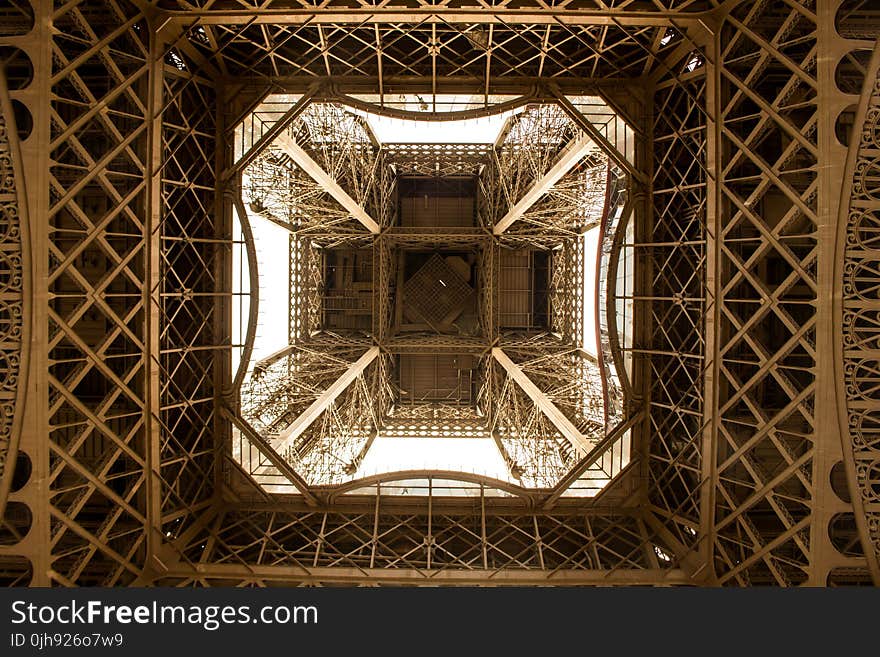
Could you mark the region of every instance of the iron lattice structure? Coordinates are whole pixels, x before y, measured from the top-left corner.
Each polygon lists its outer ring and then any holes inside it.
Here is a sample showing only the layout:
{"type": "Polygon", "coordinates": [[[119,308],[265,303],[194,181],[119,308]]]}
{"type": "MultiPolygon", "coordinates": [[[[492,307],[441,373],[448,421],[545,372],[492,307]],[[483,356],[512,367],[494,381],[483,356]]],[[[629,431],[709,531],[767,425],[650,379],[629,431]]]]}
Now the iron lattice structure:
{"type": "MultiPolygon", "coordinates": [[[[0,223],[2,227],[0,435],[0,570],[4,584],[64,585],[334,583],[832,585],[880,582],[876,488],[876,233],[877,13],[865,0],[736,1],[686,0],[439,5],[394,2],[354,9],[327,3],[132,3],[127,0],[37,1],[0,6],[0,223]],[[380,150],[350,122],[323,126],[348,132],[341,150],[310,141],[306,107],[368,106],[409,117],[400,94],[419,94],[428,112],[440,112],[442,94],[468,95],[474,117],[515,104],[553,105],[598,146],[627,182],[633,237],[609,256],[634,263],[631,341],[607,347],[632,359],[631,408],[621,409],[632,435],[631,464],[594,499],[474,478],[475,498],[446,497],[444,473],[425,473],[425,493],[402,501],[388,492],[394,481],[359,482],[360,489],[312,486],[240,421],[231,362],[233,211],[242,156],[285,180],[282,190],[339,217],[349,240],[378,240],[372,334],[392,341],[390,293],[392,220],[380,211],[395,191],[380,150]],[[301,125],[294,141],[362,209],[348,208],[287,166],[288,153],[264,149],[290,125],[301,125]],[[288,111],[256,113],[267,92],[289,94],[288,111]],[[297,490],[279,493],[258,479],[279,474],[297,490]],[[237,147],[235,127],[250,120],[249,143],[237,147]],[[252,456],[236,459],[232,426],[252,456]]],[[[476,210],[492,230],[530,189],[532,165],[503,149],[479,179],[490,201],[476,210]]],[[[536,362],[568,363],[570,352],[530,335],[510,335],[500,349],[564,407],[566,395],[536,362]]],[[[312,332],[322,309],[316,301],[291,315],[291,339],[311,339],[312,352],[340,355],[374,349],[359,334],[312,332]]],[[[380,393],[384,351],[353,375],[356,384],[336,406],[381,408],[396,392],[380,393]]],[[[320,290],[314,246],[331,237],[308,223],[291,243],[292,277],[320,290]]],[[[515,222],[493,242],[551,244],[539,223],[515,222]]],[[[574,463],[563,485],[597,465],[594,458],[559,451],[543,464],[574,463]]],[[[295,403],[305,405],[334,383],[328,378],[304,382],[295,403]]],[[[554,321],[565,342],[579,329],[571,313],[554,321]]],[[[265,370],[310,358],[299,344],[265,370]]],[[[491,340],[498,300],[488,298],[482,327],[491,340]]],[[[482,250],[487,277],[500,267],[499,247],[482,250]]],[[[496,416],[510,445],[525,424],[496,416]]],[[[494,355],[486,381],[507,385],[494,355]]],[[[277,422],[269,388],[259,416],[277,422]]],[[[276,221],[296,223],[257,197],[276,221]]],[[[368,441],[372,427],[361,413],[360,440],[368,441]]],[[[611,325],[616,297],[609,294],[605,322],[611,325]]],[[[545,425],[546,446],[560,444],[545,425]]],[[[553,271],[570,266],[562,252],[553,271]]]]}
{"type": "MultiPolygon", "coordinates": [[[[288,476],[288,490],[345,484],[358,477],[358,470],[375,439],[412,434],[413,404],[428,404],[426,417],[448,421],[433,425],[425,437],[457,437],[471,434],[473,417],[484,418],[479,436],[493,439],[513,479],[529,488],[554,488],[623,417],[622,404],[606,410],[605,389],[614,376],[575,348],[583,342],[585,263],[583,232],[603,222],[612,240],[616,228],[602,218],[606,203],[617,209],[622,194],[609,198],[609,165],[598,144],[557,103],[520,103],[493,144],[380,144],[363,117],[337,101],[272,94],[251,111],[235,131],[242,139],[235,166],[241,171],[243,200],[239,215],[255,222],[268,220],[291,231],[289,306],[291,346],[250,367],[244,359],[240,414],[244,433],[233,452],[251,477],[280,493],[288,476]],[[552,273],[552,328],[561,334],[526,332],[524,343],[493,310],[508,291],[497,284],[497,262],[510,252],[533,259],[530,248],[542,251],[552,273]],[[404,218],[408,189],[420,184],[425,191],[443,186],[452,194],[478,180],[482,195],[451,225],[411,225],[404,218]],[[456,368],[460,358],[469,363],[466,387],[475,386],[479,393],[448,383],[449,373],[437,374],[438,361],[456,368]],[[441,253],[471,253],[476,273],[457,271],[441,253]],[[494,357],[473,361],[489,352],[500,338],[515,360],[499,349],[497,358],[508,365],[494,368],[494,357]],[[414,394],[407,392],[433,368],[433,387],[414,394]],[[473,316],[456,319],[473,297],[477,300],[473,316]],[[406,261],[414,253],[426,259],[406,273],[406,261]],[[400,329],[408,308],[407,322],[423,321],[420,330],[400,329]],[[245,132],[257,123],[266,127],[259,137],[245,132]],[[408,382],[393,380],[403,369],[410,373],[408,382]],[[373,315],[367,325],[356,318],[364,314],[373,315]]],[[[592,455],[591,490],[595,493],[624,466],[629,454],[613,441],[605,441],[619,453],[592,455]]]]}

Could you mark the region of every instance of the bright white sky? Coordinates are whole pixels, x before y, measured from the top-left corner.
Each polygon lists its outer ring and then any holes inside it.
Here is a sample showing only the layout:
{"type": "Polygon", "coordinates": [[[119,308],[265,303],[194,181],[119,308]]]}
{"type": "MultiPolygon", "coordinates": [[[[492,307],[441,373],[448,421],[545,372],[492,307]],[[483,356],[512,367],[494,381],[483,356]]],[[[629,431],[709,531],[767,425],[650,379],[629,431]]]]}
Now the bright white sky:
{"type": "Polygon", "coordinates": [[[463,121],[407,121],[399,119],[369,114],[364,114],[377,139],[383,143],[492,143],[497,137],[510,113],[463,121]]]}
{"type": "Polygon", "coordinates": [[[508,470],[492,438],[442,438],[412,437],[400,438],[379,436],[374,441],[355,476],[357,478],[388,472],[426,469],[456,471],[480,474],[505,481],[511,480],[508,470]]]}
{"type": "Polygon", "coordinates": [[[595,301],[597,266],[597,254],[599,243],[599,227],[595,226],[585,234],[585,244],[584,255],[585,259],[584,290],[584,327],[583,331],[584,339],[583,349],[592,355],[597,356],[598,342],[596,328],[596,313],[597,309],[595,301]]]}
{"type": "Polygon", "coordinates": [[[284,348],[288,343],[289,271],[289,242],[290,232],[284,228],[255,214],[249,214],[254,238],[258,264],[259,291],[258,322],[252,362],[256,362],[284,348]]]}

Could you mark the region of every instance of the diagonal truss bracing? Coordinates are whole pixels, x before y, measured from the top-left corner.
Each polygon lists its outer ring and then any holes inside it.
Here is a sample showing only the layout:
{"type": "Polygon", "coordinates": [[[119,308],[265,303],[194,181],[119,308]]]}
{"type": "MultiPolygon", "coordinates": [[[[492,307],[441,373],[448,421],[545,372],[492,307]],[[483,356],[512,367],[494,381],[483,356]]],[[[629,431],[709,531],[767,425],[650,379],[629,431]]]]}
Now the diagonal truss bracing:
{"type": "MultiPolygon", "coordinates": [[[[20,154],[33,226],[34,347],[26,407],[38,432],[21,440],[35,474],[8,498],[31,509],[29,533],[19,512],[5,516],[0,558],[5,583],[36,584],[418,582],[482,583],[655,583],[718,582],[731,585],[866,582],[867,519],[835,487],[838,457],[857,486],[876,478],[869,444],[850,443],[863,456],[858,471],[839,433],[871,438],[871,367],[856,359],[872,330],[858,294],[874,269],[852,269],[834,285],[827,238],[834,232],[844,146],[834,141],[836,112],[858,99],[833,89],[835,66],[848,49],[874,46],[864,29],[834,34],[836,3],[822,1],[750,2],[589,3],[550,7],[530,2],[473,12],[394,2],[367,11],[243,4],[234,11],[217,2],[156,10],[174,27],[151,35],[154,24],[130,2],[34,2],[34,21],[25,12],[0,25],[0,42],[20,48],[33,64],[34,80],[8,92],[34,119],[20,154]],[[432,493],[407,507],[389,504],[381,488],[346,507],[299,509],[255,486],[225,453],[233,430],[216,405],[228,396],[230,275],[226,258],[233,239],[216,182],[231,165],[216,137],[226,135],[255,87],[271,83],[300,95],[328,74],[345,93],[370,93],[387,105],[398,88],[423,94],[429,108],[442,93],[467,92],[489,104],[491,94],[533,95],[535,80],[553,80],[567,99],[587,86],[649,80],[641,137],[651,148],[627,161],[650,180],[652,195],[633,198],[638,220],[630,247],[637,265],[632,302],[640,327],[631,344],[637,395],[647,406],[633,427],[638,488],[626,492],[633,503],[612,514],[588,509],[535,514],[516,499],[509,510],[487,504],[485,488],[464,507],[444,507],[432,493]],[[851,281],[840,330],[860,404],[854,425],[828,426],[836,411],[832,298],[844,299],[844,280],[851,281]],[[219,508],[226,485],[242,493],[240,508],[219,508]]],[[[371,198],[392,188],[368,181],[375,161],[351,174],[334,171],[306,141],[296,141],[380,227],[390,225],[371,198]]],[[[498,195],[480,211],[482,225],[492,227],[540,177],[514,162],[498,195]]],[[[368,410],[359,378],[347,391],[345,413],[368,410]]],[[[572,313],[555,316],[553,330],[568,341],[577,329],[572,313]]],[[[841,251],[848,259],[870,260],[871,246],[855,241],[841,251]]],[[[332,379],[301,395],[298,408],[307,408],[332,379]]],[[[846,235],[869,235],[854,214],[847,222],[846,235]]],[[[315,422],[341,422],[336,404],[315,422]]],[[[305,311],[296,338],[312,333],[305,311]]],[[[569,254],[554,255],[560,277],[569,254]]],[[[526,212],[504,235],[528,224],[526,212]]],[[[532,239],[554,248],[539,228],[532,239]]],[[[618,506],[613,488],[601,500],[618,506]]],[[[4,233],[3,254],[16,239],[4,233]]],[[[385,365],[378,357],[363,376],[385,365]]],[[[302,274],[313,270],[305,254],[302,274]]]]}
{"type": "Polygon", "coordinates": [[[559,158],[544,175],[534,182],[533,186],[516,202],[494,226],[493,231],[494,235],[502,235],[510,225],[517,221],[573,167],[585,157],[597,150],[593,136],[583,135],[570,143],[560,154],[559,158]]]}
{"type": "Polygon", "coordinates": [[[378,233],[380,229],[375,220],[366,213],[360,204],[350,197],[340,185],[311,158],[305,150],[285,135],[279,135],[275,141],[285,153],[291,157],[296,165],[301,168],[335,199],[339,202],[346,211],[372,233],[378,233]]]}

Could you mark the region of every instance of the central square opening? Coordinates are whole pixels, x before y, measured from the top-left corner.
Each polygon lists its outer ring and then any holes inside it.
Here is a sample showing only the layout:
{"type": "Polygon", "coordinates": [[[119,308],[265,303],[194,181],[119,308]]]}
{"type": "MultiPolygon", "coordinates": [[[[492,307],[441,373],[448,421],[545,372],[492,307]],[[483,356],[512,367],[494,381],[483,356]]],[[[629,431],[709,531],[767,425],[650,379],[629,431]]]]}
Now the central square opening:
{"type": "MultiPolygon", "coordinates": [[[[260,321],[241,393],[243,420],[310,486],[344,486],[373,477],[410,477],[410,473],[442,472],[491,478],[494,487],[553,488],[603,439],[620,414],[605,394],[608,366],[599,350],[597,313],[600,245],[613,236],[604,219],[621,210],[623,195],[611,193],[620,178],[596,144],[558,104],[526,103],[495,117],[480,141],[462,142],[464,122],[426,122],[404,142],[391,128],[407,122],[352,110],[340,104],[319,102],[310,104],[243,170],[241,211],[249,222],[256,259],[267,284],[260,289],[260,321]],[[291,326],[287,345],[260,345],[285,310],[291,326]],[[286,304],[273,264],[289,263],[286,304]],[[289,253],[279,231],[289,234],[289,253]]],[[[566,486],[565,495],[594,495],[623,468],[628,442],[620,440],[566,486]]],[[[262,484],[273,486],[284,476],[258,447],[241,441],[239,462],[262,484]]]]}
{"type": "Polygon", "coordinates": [[[475,335],[479,329],[476,283],[477,265],[477,254],[472,251],[403,251],[403,286],[401,299],[402,322],[399,327],[399,332],[432,330],[442,334],[475,335]]]}

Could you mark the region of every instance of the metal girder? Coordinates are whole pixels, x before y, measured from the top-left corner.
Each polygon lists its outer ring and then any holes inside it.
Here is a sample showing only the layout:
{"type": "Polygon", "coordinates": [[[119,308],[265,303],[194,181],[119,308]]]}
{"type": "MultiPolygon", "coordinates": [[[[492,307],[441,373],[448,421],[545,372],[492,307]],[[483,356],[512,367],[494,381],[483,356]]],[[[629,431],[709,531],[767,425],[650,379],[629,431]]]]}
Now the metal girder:
{"type": "Polygon", "coordinates": [[[361,584],[435,585],[482,586],[529,586],[544,585],[573,586],[693,586],[693,581],[682,569],[608,570],[577,570],[569,569],[539,570],[429,569],[391,571],[385,568],[284,566],[253,566],[225,564],[193,564],[173,567],[161,575],[164,581],[182,580],[195,582],[216,580],[250,582],[262,581],[273,582],[356,585],[361,584]]]}
{"type": "Polygon", "coordinates": [[[493,234],[497,236],[502,234],[545,194],[570,170],[582,159],[592,152],[597,151],[598,147],[593,137],[589,134],[585,134],[565,148],[554,165],[539,179],[535,181],[531,188],[508,211],[493,227],[493,234]]]}
{"type": "MultiPolygon", "coordinates": [[[[258,448],[265,459],[271,463],[272,467],[276,468],[295,486],[308,505],[315,505],[317,500],[308,489],[308,485],[298,473],[294,471],[286,461],[278,455],[267,441],[228,409],[224,408],[223,413],[242,433],[246,435],[248,440],[258,448]]],[[[258,468],[256,474],[262,470],[258,468]]],[[[266,471],[269,468],[261,468],[266,471]]]]}
{"type": "Polygon", "coordinates": [[[284,453],[296,440],[333,402],[366,368],[380,353],[379,347],[371,347],[341,376],[317,399],[285,429],[278,436],[273,442],[273,446],[276,452],[284,453]]]}
{"type": "Polygon", "coordinates": [[[658,565],[651,546],[654,538],[636,509],[622,509],[617,513],[571,506],[551,515],[518,504],[512,508],[507,497],[489,502],[482,487],[478,504],[432,495],[430,485],[423,496],[404,498],[384,495],[378,485],[374,496],[341,496],[336,502],[313,510],[278,500],[225,504],[214,522],[202,524],[202,532],[190,532],[174,544],[179,559],[168,559],[156,584],[175,584],[174,578],[200,575],[219,580],[223,570],[212,570],[220,554],[225,557],[223,566],[241,568],[244,572],[308,578],[312,572],[339,576],[338,582],[346,582],[356,570],[376,582],[429,583],[433,580],[464,584],[473,576],[488,585],[496,578],[507,581],[521,575],[521,583],[553,582],[556,577],[572,581],[618,572],[621,578],[660,584],[654,577],[665,571],[675,584],[691,583],[678,577],[676,563],[658,565]]]}
{"type": "Polygon", "coordinates": [[[312,101],[319,88],[317,84],[313,83],[304,95],[284,113],[277,122],[268,129],[233,166],[224,171],[220,176],[221,180],[228,180],[236,173],[246,168],[267,146],[271,144],[312,101]]]}
{"type": "Polygon", "coordinates": [[[297,144],[286,135],[282,134],[275,139],[274,143],[278,144],[287,155],[338,202],[354,218],[362,224],[373,234],[378,234],[380,230],[379,224],[325,171],[297,144]]]}
{"type": "Polygon", "coordinates": [[[350,10],[282,9],[263,8],[259,10],[195,9],[184,12],[169,11],[165,13],[169,20],[191,25],[193,17],[198,17],[201,25],[274,24],[298,25],[303,24],[350,24],[365,25],[389,23],[440,24],[459,23],[482,24],[507,24],[511,21],[540,25],[564,25],[568,26],[595,25],[632,25],[636,26],[653,25],[660,26],[669,25],[671,20],[697,23],[700,19],[699,13],[685,14],[675,11],[630,11],[623,12],[616,10],[561,10],[547,7],[542,4],[531,11],[515,8],[492,7],[491,12],[481,5],[469,10],[438,10],[437,4],[422,8],[402,7],[372,8],[366,16],[350,10]]]}
{"type": "Polygon", "coordinates": [[[711,557],[719,581],[746,585],[759,576],[783,586],[825,580],[819,554],[823,540],[810,540],[815,508],[829,475],[811,475],[824,435],[833,441],[830,429],[819,434],[821,381],[831,366],[819,367],[817,349],[825,337],[818,332],[818,310],[826,303],[818,294],[818,273],[831,271],[821,260],[817,238],[822,227],[818,172],[829,171],[830,148],[820,157],[819,137],[830,134],[831,127],[816,129],[821,115],[816,66],[816,16],[804,17],[794,6],[776,14],[759,5],[749,5],[729,18],[730,36],[700,58],[716,62],[703,68],[712,73],[721,120],[712,123],[713,162],[700,159],[717,172],[706,177],[714,194],[710,207],[715,210],[711,238],[713,271],[709,274],[714,314],[707,330],[712,364],[703,382],[708,385],[707,430],[702,458],[715,461],[704,469],[715,490],[702,492],[701,508],[692,511],[711,523],[704,539],[714,543],[700,548],[711,557]],[[780,79],[770,95],[763,87],[768,74],[780,79]],[[777,269],[782,273],[772,285],[759,272],[777,269]],[[791,39],[801,39],[802,48],[790,53],[785,45],[791,39]],[[795,89],[803,93],[796,111],[789,104],[795,89]],[[784,144],[780,149],[766,148],[770,136],[784,144]],[[746,116],[748,128],[736,129],[746,116]],[[771,322],[778,330],[764,330],[771,322]]]}
{"type": "MultiPolygon", "coordinates": [[[[695,67],[686,79],[677,74],[687,65],[685,48],[673,38],[655,69],[663,72],[647,99],[652,108],[649,151],[652,163],[651,195],[634,201],[641,206],[643,220],[635,224],[632,258],[637,263],[633,304],[639,328],[632,337],[634,364],[638,371],[635,393],[647,400],[646,420],[636,431],[651,443],[639,468],[646,482],[645,502],[660,508],[656,513],[665,529],[686,551],[705,538],[699,533],[700,469],[705,455],[699,452],[702,424],[705,336],[702,330],[705,273],[706,207],[706,113],[716,113],[712,104],[718,100],[707,95],[704,67],[695,67]]],[[[678,549],[671,549],[671,556],[683,552],[678,549]]]]}
{"type": "Polygon", "coordinates": [[[577,481],[589,467],[602,458],[606,447],[620,439],[622,435],[629,431],[643,419],[645,414],[643,408],[610,431],[603,440],[595,445],[591,452],[583,457],[559,483],[551,494],[542,501],[542,510],[549,510],[553,508],[567,489],[577,481]]]}
{"type": "MultiPolygon", "coordinates": [[[[613,161],[635,179],[642,183],[647,183],[647,176],[636,168],[626,157],[625,153],[621,153],[619,149],[606,138],[601,133],[571,102],[562,92],[557,85],[553,85],[549,88],[556,100],[572,120],[583,130],[599,144],[609,157],[613,161]]],[[[618,116],[616,121],[623,122],[622,118],[618,116]]]]}
{"type": "Polygon", "coordinates": [[[491,353],[493,357],[508,373],[550,421],[571,444],[582,453],[586,454],[594,447],[593,443],[584,437],[574,425],[546,396],[504,352],[501,348],[493,347],[491,353]]]}

